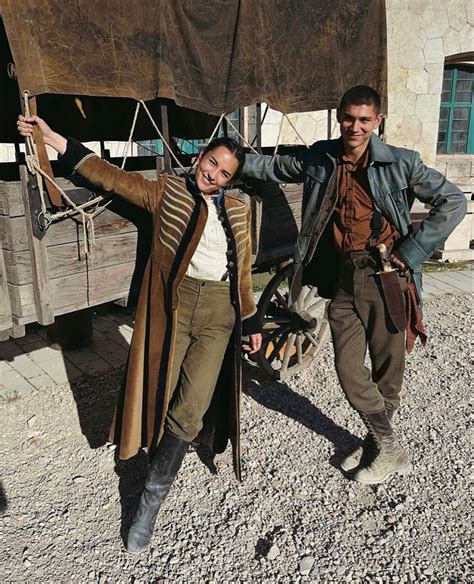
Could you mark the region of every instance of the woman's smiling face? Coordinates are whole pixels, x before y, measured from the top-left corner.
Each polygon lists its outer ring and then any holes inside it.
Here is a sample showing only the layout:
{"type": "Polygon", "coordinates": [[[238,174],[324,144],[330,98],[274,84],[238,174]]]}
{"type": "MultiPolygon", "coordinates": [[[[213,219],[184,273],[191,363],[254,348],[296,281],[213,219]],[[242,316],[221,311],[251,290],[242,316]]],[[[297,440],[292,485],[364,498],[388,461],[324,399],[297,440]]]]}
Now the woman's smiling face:
{"type": "Polygon", "coordinates": [[[202,194],[212,194],[228,184],[239,168],[239,162],[235,155],[227,147],[220,145],[200,156],[195,174],[195,178],[197,187],[202,194]]]}

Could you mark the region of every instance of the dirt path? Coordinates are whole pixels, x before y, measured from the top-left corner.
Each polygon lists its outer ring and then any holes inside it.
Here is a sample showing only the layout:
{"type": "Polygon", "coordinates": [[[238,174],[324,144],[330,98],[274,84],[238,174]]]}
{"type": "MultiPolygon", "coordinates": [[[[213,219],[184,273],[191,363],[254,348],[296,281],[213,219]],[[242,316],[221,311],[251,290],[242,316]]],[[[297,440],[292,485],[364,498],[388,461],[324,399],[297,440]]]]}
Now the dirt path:
{"type": "Polygon", "coordinates": [[[0,495],[1,582],[197,583],[206,582],[472,582],[468,558],[470,533],[468,486],[469,469],[468,396],[471,383],[469,348],[471,295],[436,298],[425,306],[430,338],[427,350],[417,348],[409,358],[405,379],[404,406],[395,423],[413,457],[415,473],[378,487],[361,486],[347,480],[336,467],[342,451],[364,433],[361,425],[345,402],[335,376],[330,346],[312,368],[283,384],[267,381],[258,370],[247,368],[242,418],[245,480],[240,486],[233,476],[228,452],[213,461],[204,453],[190,452],[163,508],[149,552],[138,558],[124,553],[120,534],[121,524],[127,525],[145,476],[145,455],[116,466],[114,452],[104,442],[114,404],[120,371],[38,391],[29,396],[0,405],[1,432],[0,457],[2,488],[0,495]]]}

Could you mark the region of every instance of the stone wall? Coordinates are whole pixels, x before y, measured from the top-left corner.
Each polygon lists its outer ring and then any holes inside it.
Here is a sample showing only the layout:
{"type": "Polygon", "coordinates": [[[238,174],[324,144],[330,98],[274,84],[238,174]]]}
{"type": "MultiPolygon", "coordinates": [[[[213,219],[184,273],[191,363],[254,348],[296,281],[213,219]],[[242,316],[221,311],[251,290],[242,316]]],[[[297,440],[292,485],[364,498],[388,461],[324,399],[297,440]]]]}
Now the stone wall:
{"type": "Polygon", "coordinates": [[[388,63],[388,115],[386,125],[386,136],[389,143],[418,150],[427,164],[438,165],[440,170],[454,178],[449,166],[453,162],[453,171],[457,178],[472,176],[472,156],[460,163],[458,156],[436,157],[436,149],[441,92],[445,57],[474,50],[473,18],[473,0],[387,0],[388,63]]]}

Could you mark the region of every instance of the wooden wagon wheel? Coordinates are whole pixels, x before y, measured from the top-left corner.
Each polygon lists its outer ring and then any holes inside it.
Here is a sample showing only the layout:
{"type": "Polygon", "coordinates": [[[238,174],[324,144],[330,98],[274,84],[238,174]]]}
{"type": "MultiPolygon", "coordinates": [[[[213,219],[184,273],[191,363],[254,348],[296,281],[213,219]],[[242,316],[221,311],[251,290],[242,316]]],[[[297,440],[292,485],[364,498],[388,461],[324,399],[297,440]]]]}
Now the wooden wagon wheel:
{"type": "Polygon", "coordinates": [[[306,368],[317,356],[329,338],[329,328],[326,311],[327,301],[318,296],[316,287],[310,286],[304,286],[297,300],[292,306],[289,302],[289,291],[294,271],[294,264],[289,264],[274,276],[265,289],[258,303],[258,311],[262,325],[262,347],[257,356],[257,361],[267,374],[276,379],[282,380],[306,368]]]}

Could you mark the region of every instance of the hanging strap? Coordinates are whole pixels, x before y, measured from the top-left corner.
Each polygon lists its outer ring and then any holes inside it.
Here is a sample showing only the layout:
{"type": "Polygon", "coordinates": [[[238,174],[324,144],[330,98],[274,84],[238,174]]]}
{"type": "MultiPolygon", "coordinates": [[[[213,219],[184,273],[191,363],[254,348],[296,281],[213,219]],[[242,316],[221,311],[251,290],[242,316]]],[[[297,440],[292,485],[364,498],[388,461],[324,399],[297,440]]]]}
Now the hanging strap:
{"type": "MultiPolygon", "coordinates": [[[[36,145],[36,153],[40,167],[50,176],[54,178],[54,176],[49,158],[47,152],[42,133],[36,124],[33,127],[33,138],[36,145]]],[[[46,181],[46,189],[52,204],[56,207],[61,207],[62,203],[61,194],[54,184],[46,181]]],[[[29,117],[37,114],[36,102],[36,98],[28,95],[25,101],[25,116],[29,117]]]]}
{"type": "Polygon", "coordinates": [[[382,215],[378,209],[374,208],[374,211],[371,222],[371,232],[372,230],[370,241],[369,243],[371,247],[375,247],[378,244],[382,229],[382,219],[383,219],[382,215]]]}

